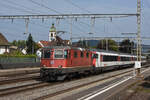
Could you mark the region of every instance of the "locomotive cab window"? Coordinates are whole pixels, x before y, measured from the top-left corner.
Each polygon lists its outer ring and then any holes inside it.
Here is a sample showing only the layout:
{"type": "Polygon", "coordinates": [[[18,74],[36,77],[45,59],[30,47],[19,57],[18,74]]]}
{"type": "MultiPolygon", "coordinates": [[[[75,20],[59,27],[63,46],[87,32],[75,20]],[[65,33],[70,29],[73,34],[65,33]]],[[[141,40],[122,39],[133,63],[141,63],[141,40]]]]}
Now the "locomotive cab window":
{"type": "Polygon", "coordinates": [[[43,53],[43,58],[50,58],[51,54],[51,51],[49,50],[44,50],[43,53]]]}
{"type": "Polygon", "coordinates": [[[54,53],[54,57],[57,58],[63,58],[64,56],[64,51],[62,50],[55,50],[54,53]]]}

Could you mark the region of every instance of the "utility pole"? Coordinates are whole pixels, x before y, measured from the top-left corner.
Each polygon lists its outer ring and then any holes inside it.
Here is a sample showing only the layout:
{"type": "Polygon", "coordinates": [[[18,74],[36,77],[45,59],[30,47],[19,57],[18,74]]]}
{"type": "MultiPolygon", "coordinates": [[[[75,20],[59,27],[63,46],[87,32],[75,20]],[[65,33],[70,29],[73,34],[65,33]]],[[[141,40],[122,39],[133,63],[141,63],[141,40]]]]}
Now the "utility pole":
{"type": "Polygon", "coordinates": [[[106,39],[106,51],[108,51],[108,39],[106,37],[105,41],[106,39]]]}
{"type": "Polygon", "coordinates": [[[72,46],[72,17],[70,20],[70,42],[72,46]]]}
{"type": "Polygon", "coordinates": [[[28,17],[27,19],[25,19],[26,28],[25,33],[25,34],[29,34],[28,33],[29,21],[28,17]]]}
{"type": "Polygon", "coordinates": [[[137,72],[136,75],[137,77],[141,76],[141,0],[137,0],[137,62],[135,62],[135,67],[137,72]]]}

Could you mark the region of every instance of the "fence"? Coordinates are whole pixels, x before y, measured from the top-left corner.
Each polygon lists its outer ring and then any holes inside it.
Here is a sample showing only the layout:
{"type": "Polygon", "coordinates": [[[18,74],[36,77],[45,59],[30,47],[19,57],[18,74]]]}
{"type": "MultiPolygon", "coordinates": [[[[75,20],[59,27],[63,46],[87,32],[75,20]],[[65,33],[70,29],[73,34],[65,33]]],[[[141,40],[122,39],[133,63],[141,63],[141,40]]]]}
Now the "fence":
{"type": "Polygon", "coordinates": [[[0,57],[0,64],[4,64],[15,63],[35,63],[40,62],[40,59],[35,57],[0,57]]]}

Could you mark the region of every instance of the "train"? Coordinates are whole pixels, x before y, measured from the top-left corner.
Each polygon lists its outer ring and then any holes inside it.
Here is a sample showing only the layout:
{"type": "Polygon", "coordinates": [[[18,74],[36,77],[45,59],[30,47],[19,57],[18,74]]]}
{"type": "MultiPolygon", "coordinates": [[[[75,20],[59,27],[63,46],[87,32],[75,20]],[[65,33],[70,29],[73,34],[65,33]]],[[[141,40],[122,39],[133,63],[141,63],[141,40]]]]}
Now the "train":
{"type": "MultiPolygon", "coordinates": [[[[116,69],[128,66],[134,65],[135,62],[137,58],[137,56],[133,55],[120,53],[109,51],[100,50],[96,49],[87,49],[79,47],[65,46],[51,46],[49,47],[45,47],[42,49],[41,64],[40,73],[40,77],[45,80],[63,80],[67,77],[73,77],[74,75],[78,75],[87,73],[90,74],[102,72],[104,70],[112,69],[116,69]]],[[[147,57],[142,56],[142,61],[143,61],[147,60],[145,58],[147,57]]]]}

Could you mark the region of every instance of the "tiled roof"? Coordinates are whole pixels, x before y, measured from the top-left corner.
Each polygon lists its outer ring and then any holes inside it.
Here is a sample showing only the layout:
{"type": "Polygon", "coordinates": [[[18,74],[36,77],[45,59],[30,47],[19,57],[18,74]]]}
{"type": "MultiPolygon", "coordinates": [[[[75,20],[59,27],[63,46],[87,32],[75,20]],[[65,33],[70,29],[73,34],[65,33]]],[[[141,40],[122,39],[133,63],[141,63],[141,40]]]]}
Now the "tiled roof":
{"type": "Polygon", "coordinates": [[[2,33],[0,33],[0,45],[11,45],[7,42],[9,41],[6,39],[2,33]]]}
{"type": "Polygon", "coordinates": [[[45,47],[53,45],[51,44],[53,43],[49,41],[45,41],[41,40],[40,43],[38,43],[40,47],[45,47]]]}
{"type": "Polygon", "coordinates": [[[53,46],[64,45],[68,45],[69,40],[63,40],[58,36],[56,36],[56,40],[50,41],[52,42],[48,41],[42,41],[44,40],[39,41],[38,45],[40,46],[38,47],[44,47],[53,46]]]}

